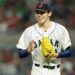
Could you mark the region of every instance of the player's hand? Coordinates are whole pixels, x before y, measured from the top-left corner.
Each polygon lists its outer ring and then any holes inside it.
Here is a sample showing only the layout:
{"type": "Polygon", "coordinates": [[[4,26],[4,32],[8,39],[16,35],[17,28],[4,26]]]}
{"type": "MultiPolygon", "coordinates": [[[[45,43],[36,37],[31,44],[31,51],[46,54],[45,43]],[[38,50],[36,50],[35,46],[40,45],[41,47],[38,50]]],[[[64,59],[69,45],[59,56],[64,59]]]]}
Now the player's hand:
{"type": "Polygon", "coordinates": [[[29,54],[35,47],[35,43],[36,42],[32,41],[29,43],[28,50],[29,54]]]}
{"type": "Polygon", "coordinates": [[[52,58],[53,57],[57,58],[59,55],[59,53],[55,53],[54,56],[49,53],[48,53],[46,57],[47,58],[52,58]]]}
{"type": "Polygon", "coordinates": [[[59,55],[59,53],[55,53],[54,57],[56,57],[56,59],[59,55]]]}

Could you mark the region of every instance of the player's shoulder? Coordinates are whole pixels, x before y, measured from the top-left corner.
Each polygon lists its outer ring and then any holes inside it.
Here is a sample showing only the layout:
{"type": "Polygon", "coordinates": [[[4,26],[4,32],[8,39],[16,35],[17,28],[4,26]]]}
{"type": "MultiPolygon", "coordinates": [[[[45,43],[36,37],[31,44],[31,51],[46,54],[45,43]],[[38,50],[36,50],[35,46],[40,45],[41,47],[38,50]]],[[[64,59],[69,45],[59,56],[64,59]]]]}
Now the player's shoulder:
{"type": "Polygon", "coordinates": [[[55,22],[56,26],[56,29],[61,30],[67,30],[67,28],[63,25],[59,23],[55,22]]]}
{"type": "Polygon", "coordinates": [[[37,24],[36,22],[35,24],[33,24],[25,29],[24,32],[32,32],[34,29],[34,25],[38,25],[37,24]]]}
{"type": "Polygon", "coordinates": [[[32,31],[34,29],[34,25],[36,25],[38,23],[34,24],[26,28],[25,31],[32,31]]]}

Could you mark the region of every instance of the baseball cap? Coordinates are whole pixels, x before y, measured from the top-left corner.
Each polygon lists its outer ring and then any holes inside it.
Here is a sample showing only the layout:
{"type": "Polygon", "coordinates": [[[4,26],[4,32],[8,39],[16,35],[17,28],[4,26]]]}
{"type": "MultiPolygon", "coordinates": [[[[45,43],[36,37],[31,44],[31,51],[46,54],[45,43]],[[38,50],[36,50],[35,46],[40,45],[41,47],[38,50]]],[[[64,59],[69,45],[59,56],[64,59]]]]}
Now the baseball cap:
{"type": "Polygon", "coordinates": [[[51,10],[50,11],[50,6],[45,2],[41,2],[37,4],[35,8],[35,11],[41,11],[50,12],[51,10]]]}

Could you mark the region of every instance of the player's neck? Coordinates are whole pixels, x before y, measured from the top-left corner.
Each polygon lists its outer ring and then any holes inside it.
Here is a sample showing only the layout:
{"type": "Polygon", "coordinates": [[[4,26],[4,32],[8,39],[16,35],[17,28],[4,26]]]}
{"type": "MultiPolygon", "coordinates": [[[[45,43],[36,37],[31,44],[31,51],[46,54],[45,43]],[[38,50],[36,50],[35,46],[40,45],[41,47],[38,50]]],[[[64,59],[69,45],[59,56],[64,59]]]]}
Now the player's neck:
{"type": "Polygon", "coordinates": [[[47,21],[47,22],[41,25],[39,25],[40,28],[45,31],[51,27],[51,21],[47,21]]]}

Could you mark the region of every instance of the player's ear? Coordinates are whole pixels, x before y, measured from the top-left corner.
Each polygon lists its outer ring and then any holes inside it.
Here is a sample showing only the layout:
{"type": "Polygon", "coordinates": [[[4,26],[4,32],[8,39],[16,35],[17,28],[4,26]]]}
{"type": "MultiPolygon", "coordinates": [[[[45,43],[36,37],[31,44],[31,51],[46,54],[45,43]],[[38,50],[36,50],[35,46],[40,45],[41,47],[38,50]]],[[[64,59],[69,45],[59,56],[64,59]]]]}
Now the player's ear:
{"type": "Polygon", "coordinates": [[[52,12],[50,12],[49,11],[48,16],[51,16],[52,14],[52,12]]]}

